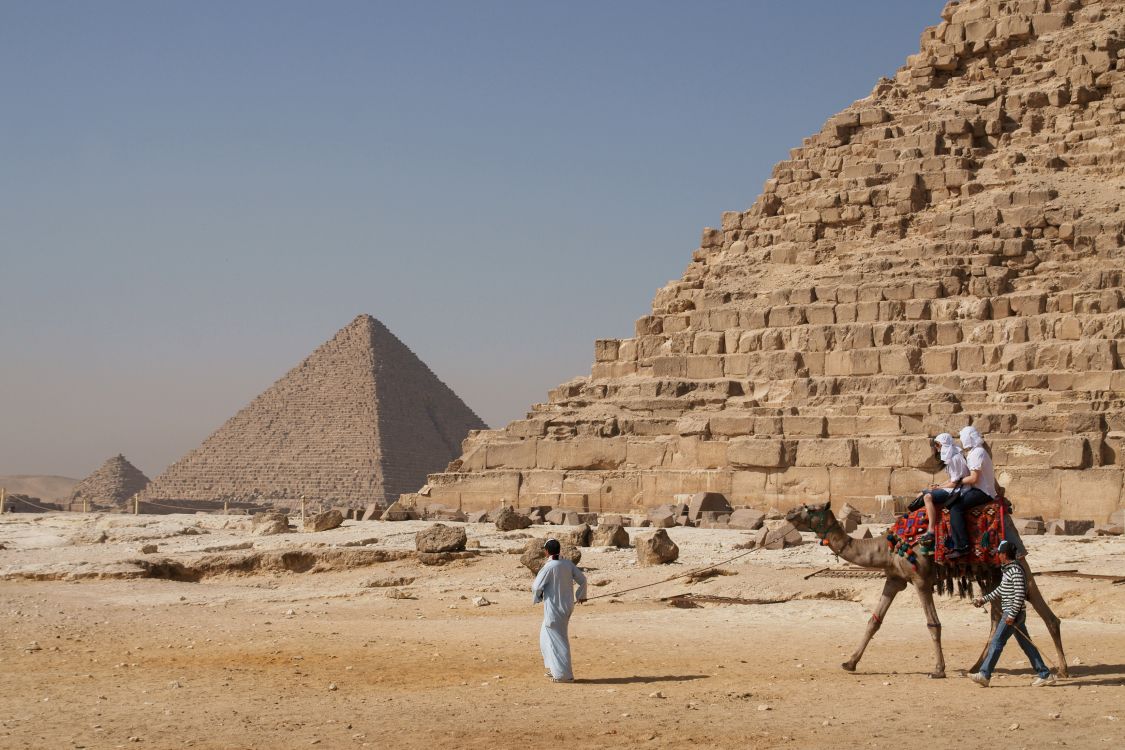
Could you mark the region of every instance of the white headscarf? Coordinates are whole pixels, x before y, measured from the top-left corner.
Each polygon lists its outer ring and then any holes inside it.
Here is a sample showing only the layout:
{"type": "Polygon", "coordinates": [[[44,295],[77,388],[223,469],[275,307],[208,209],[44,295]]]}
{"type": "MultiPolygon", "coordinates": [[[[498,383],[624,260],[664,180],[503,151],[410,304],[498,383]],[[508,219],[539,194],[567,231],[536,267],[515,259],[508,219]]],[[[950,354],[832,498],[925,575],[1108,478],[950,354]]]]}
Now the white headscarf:
{"type": "Polygon", "coordinates": [[[953,457],[962,453],[961,448],[956,445],[951,434],[947,433],[941,433],[934,438],[934,442],[938,443],[941,447],[940,452],[940,459],[947,465],[949,465],[953,457]]]}
{"type": "Polygon", "coordinates": [[[983,440],[978,430],[972,426],[965,426],[960,432],[959,437],[963,450],[970,451],[983,445],[983,440]]]}

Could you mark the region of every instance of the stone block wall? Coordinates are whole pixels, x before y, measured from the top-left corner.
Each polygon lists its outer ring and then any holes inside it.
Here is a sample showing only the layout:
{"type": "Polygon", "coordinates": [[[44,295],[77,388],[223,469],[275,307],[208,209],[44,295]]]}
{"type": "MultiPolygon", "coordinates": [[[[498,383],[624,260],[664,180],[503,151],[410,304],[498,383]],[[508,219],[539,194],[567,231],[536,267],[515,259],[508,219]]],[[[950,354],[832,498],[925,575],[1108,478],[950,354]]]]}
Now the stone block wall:
{"type": "Polygon", "coordinates": [[[559,385],[521,421],[471,436],[448,471],[429,476],[433,497],[467,510],[504,503],[540,504],[567,493],[585,496],[590,510],[629,510],[668,501],[675,494],[719,490],[735,503],[764,507],[833,499],[872,511],[879,495],[913,494],[937,472],[927,438],[973,423],[986,435],[999,476],[1022,513],[1102,519],[1121,506],[1125,389],[1125,214],[1119,205],[1125,182],[1125,7],[1121,3],[1031,0],[974,0],[949,4],[900,72],[828,122],[777,165],[749,210],[725,212],[719,227],[706,229],[683,276],[660,289],[630,339],[596,341],[591,375],[559,385]]]}

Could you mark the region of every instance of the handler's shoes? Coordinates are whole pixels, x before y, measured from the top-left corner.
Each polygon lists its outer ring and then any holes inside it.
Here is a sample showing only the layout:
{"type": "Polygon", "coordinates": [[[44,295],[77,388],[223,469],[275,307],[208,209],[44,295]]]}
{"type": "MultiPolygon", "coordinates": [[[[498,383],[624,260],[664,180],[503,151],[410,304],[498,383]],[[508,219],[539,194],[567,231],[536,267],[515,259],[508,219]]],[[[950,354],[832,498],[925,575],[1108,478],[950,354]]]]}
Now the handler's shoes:
{"type": "Polygon", "coordinates": [[[972,681],[984,688],[990,687],[990,678],[978,672],[979,673],[971,673],[969,676],[972,681]]]}
{"type": "Polygon", "coordinates": [[[1031,686],[1035,687],[1050,686],[1056,685],[1057,681],[1054,674],[1051,674],[1046,677],[1037,677],[1032,681],[1031,686]]]}

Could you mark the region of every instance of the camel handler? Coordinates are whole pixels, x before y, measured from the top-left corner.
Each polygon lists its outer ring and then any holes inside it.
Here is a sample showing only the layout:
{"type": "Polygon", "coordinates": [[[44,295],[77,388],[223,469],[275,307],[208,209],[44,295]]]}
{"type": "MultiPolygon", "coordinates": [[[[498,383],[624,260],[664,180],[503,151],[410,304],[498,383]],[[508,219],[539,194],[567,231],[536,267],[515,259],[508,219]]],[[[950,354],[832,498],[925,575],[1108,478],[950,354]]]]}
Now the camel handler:
{"type": "Polygon", "coordinates": [[[1003,617],[992,636],[980,672],[971,674],[969,678],[982,687],[989,687],[990,677],[1009,638],[1014,634],[1019,644],[1037,673],[1037,677],[1031,682],[1032,687],[1050,686],[1056,684],[1056,678],[1049,670],[1036,647],[1024,633],[1026,628],[1026,580],[1023,568],[1016,558],[1019,548],[1012,542],[1005,540],[998,545],[998,550],[1007,560],[1002,569],[1002,577],[999,586],[987,595],[975,598],[972,603],[978,608],[991,601],[1000,600],[1003,612],[1003,617]]]}
{"type": "Polygon", "coordinates": [[[545,676],[557,683],[569,683],[574,681],[568,635],[568,623],[576,603],[586,602],[587,580],[583,572],[571,561],[560,559],[561,543],[554,538],[546,540],[543,553],[549,558],[540,570],[533,584],[533,603],[544,602],[544,615],[540,636],[540,645],[545,667],[549,670],[545,676]],[[574,590],[575,581],[578,585],[577,596],[574,590]]]}

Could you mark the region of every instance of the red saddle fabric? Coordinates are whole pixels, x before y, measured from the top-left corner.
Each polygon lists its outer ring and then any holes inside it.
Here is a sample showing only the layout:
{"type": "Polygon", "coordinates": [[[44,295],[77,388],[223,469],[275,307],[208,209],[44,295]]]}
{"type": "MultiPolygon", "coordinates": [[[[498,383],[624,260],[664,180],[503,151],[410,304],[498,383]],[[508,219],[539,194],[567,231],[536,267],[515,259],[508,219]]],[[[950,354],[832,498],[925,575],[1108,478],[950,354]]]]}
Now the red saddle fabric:
{"type": "Polygon", "coordinates": [[[934,562],[944,565],[983,565],[1000,567],[1003,563],[997,550],[1000,541],[1004,539],[1004,503],[1000,501],[993,501],[970,509],[966,514],[966,529],[970,542],[970,549],[968,554],[954,560],[947,559],[952,549],[946,546],[946,541],[950,536],[950,515],[948,510],[943,509],[935,529],[936,543],[934,553],[934,562]]]}

